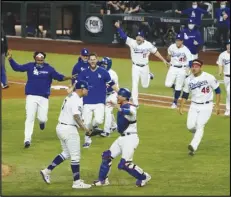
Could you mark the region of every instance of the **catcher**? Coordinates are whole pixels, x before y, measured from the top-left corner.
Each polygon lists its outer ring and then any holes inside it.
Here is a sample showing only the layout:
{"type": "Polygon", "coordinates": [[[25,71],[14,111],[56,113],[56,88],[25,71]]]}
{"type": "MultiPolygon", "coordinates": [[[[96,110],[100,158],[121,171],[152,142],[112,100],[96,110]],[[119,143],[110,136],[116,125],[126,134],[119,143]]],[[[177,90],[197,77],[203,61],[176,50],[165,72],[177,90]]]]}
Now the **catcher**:
{"type": "Polygon", "coordinates": [[[43,179],[47,184],[50,184],[50,177],[51,171],[65,160],[71,158],[71,168],[73,175],[73,183],[72,188],[79,189],[86,189],[92,186],[83,182],[80,178],[80,164],[79,166],[80,158],[80,139],[78,131],[79,126],[90,136],[98,135],[97,130],[91,131],[86,128],[83,123],[81,116],[83,106],[83,102],[81,98],[88,94],[88,86],[87,82],[83,81],[78,81],[75,85],[75,89],[64,99],[59,118],[59,122],[56,128],[57,135],[61,142],[62,150],[63,150],[61,154],[57,155],[48,167],[40,171],[43,179]]]}

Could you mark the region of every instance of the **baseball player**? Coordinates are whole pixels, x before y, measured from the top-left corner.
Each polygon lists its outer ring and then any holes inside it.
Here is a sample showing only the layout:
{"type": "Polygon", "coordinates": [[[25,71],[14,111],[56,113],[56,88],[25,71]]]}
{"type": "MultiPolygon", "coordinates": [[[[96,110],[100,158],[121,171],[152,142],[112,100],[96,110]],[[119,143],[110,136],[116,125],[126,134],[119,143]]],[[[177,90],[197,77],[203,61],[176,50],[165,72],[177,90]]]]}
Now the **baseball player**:
{"type": "Polygon", "coordinates": [[[73,175],[73,183],[72,188],[79,189],[86,189],[92,186],[89,184],[85,184],[83,180],[80,179],[80,138],[77,127],[82,128],[85,132],[90,133],[90,131],[85,127],[81,118],[82,109],[83,107],[83,103],[81,98],[88,94],[88,84],[84,81],[78,81],[75,86],[75,90],[64,99],[58,121],[59,122],[56,128],[56,132],[59,139],[61,143],[62,149],[62,153],[56,156],[48,167],[40,171],[43,179],[47,184],[51,184],[50,177],[51,171],[60,164],[67,159],[71,158],[71,168],[73,175]]]}
{"type": "Polygon", "coordinates": [[[213,110],[213,90],[215,90],[216,96],[216,103],[215,107],[216,109],[216,113],[219,114],[220,110],[220,96],[221,92],[218,81],[215,78],[215,77],[208,73],[201,70],[203,62],[197,59],[192,61],[192,70],[191,68],[192,74],[187,78],[186,78],[182,96],[181,105],[179,109],[180,114],[183,114],[184,103],[185,103],[189,96],[190,91],[192,95],[191,98],[191,103],[190,108],[188,114],[187,123],[187,127],[193,134],[193,138],[191,142],[188,147],[190,155],[194,155],[202,139],[204,132],[204,128],[206,124],[210,118],[213,110]]]}
{"type": "Polygon", "coordinates": [[[198,59],[199,48],[203,45],[203,42],[202,37],[200,31],[196,28],[196,24],[195,19],[189,19],[188,24],[188,28],[183,29],[181,32],[181,33],[183,36],[184,40],[184,44],[190,51],[192,55],[192,59],[198,59]]]}
{"type": "Polygon", "coordinates": [[[45,129],[45,124],[48,119],[47,115],[48,115],[49,100],[51,84],[53,79],[60,81],[72,80],[72,77],[67,77],[59,73],[51,66],[45,62],[46,54],[43,52],[35,52],[33,56],[35,62],[30,62],[26,64],[21,65],[17,64],[12,57],[12,53],[9,49],[7,56],[10,64],[13,70],[17,72],[27,72],[28,79],[25,87],[26,101],[26,114],[25,129],[25,133],[24,144],[25,148],[29,148],[31,144],[32,137],[36,113],[37,113],[37,117],[39,121],[40,129],[43,130],[45,129]]]}
{"type": "MultiPolygon", "coordinates": [[[[105,108],[106,96],[106,92],[107,86],[111,86],[113,90],[117,92],[118,90],[116,84],[111,79],[110,75],[107,70],[97,65],[98,59],[97,60],[97,55],[93,53],[89,55],[89,61],[90,67],[87,69],[83,71],[78,75],[77,80],[84,80],[88,82],[89,86],[89,94],[85,97],[83,99],[84,107],[83,112],[83,116],[84,122],[86,126],[88,129],[95,128],[96,128],[103,123],[104,119],[105,108]],[[94,118],[92,121],[92,117],[94,113],[94,118]]],[[[85,142],[83,146],[85,148],[89,148],[92,142],[92,140],[89,136],[85,136],[85,142]]]]}
{"type": "Polygon", "coordinates": [[[138,147],[139,142],[139,138],[137,132],[137,111],[136,106],[129,103],[130,98],[132,93],[126,88],[121,88],[118,93],[118,102],[119,106],[112,104],[112,106],[118,109],[117,118],[118,131],[120,135],[113,143],[110,148],[102,153],[102,162],[100,166],[98,180],[94,181],[93,185],[98,186],[104,186],[109,185],[108,175],[112,164],[112,160],[121,154],[121,159],[118,165],[118,170],[123,170],[127,172],[132,176],[137,179],[136,184],[139,188],[147,184],[147,182],[151,180],[151,176],[146,172],[143,171],[140,167],[136,165],[132,162],[135,149],[138,147]]]}
{"type": "Polygon", "coordinates": [[[170,61],[171,66],[170,67],[167,74],[165,81],[165,87],[169,87],[174,89],[174,100],[171,107],[173,109],[177,108],[177,102],[180,96],[187,73],[187,71],[192,61],[192,57],[191,53],[187,47],[183,45],[183,36],[179,34],[178,34],[176,38],[176,40],[175,44],[170,45],[168,49],[168,57],[167,57],[170,61]]]}
{"type": "Polygon", "coordinates": [[[229,40],[226,45],[227,50],[221,53],[218,58],[217,63],[219,67],[219,76],[221,76],[223,71],[224,76],[224,80],[225,88],[227,93],[226,100],[226,107],[225,116],[230,116],[230,40],[229,40]]]}
{"type": "MultiPolygon", "coordinates": [[[[117,129],[117,126],[113,112],[113,108],[112,106],[107,104],[108,103],[112,103],[116,104],[117,102],[117,92],[116,92],[111,88],[113,87],[107,87],[107,93],[105,111],[105,119],[104,128],[104,132],[101,133],[101,136],[106,137],[110,135],[110,133],[117,129]]],[[[104,57],[101,62],[101,66],[103,66],[109,73],[112,81],[114,82],[117,87],[118,89],[119,87],[118,80],[118,76],[116,72],[115,71],[111,69],[112,65],[112,61],[111,58],[107,57],[104,57]]]]}
{"type": "MultiPolygon", "coordinates": [[[[73,68],[72,73],[72,75],[77,75],[81,72],[89,67],[88,59],[89,57],[89,50],[85,48],[84,47],[81,51],[81,54],[79,58],[78,57],[78,61],[73,68]]],[[[75,79],[72,79],[72,84],[74,83],[75,79]]]]}
{"type": "Polygon", "coordinates": [[[149,87],[150,79],[153,79],[154,75],[150,73],[149,64],[149,57],[150,53],[152,53],[161,60],[167,65],[168,65],[168,63],[161,55],[158,51],[156,47],[154,46],[149,42],[144,39],[144,33],[142,32],[138,32],[135,40],[127,36],[124,32],[120,27],[120,23],[116,21],[115,26],[121,38],[125,40],[127,45],[130,47],[132,63],[133,64],[132,69],[132,95],[133,103],[138,106],[138,89],[139,81],[141,78],[141,83],[144,89],[149,87]]]}

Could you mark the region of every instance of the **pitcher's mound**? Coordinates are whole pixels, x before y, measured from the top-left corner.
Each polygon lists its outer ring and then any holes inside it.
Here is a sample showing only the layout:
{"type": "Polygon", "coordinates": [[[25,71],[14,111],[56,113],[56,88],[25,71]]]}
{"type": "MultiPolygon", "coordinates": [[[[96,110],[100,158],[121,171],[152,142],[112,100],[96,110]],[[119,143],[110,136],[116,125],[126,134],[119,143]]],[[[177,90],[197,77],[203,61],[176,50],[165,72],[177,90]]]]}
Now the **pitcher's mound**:
{"type": "Polygon", "coordinates": [[[5,177],[10,175],[11,171],[11,170],[10,166],[2,164],[1,166],[2,168],[2,177],[5,177]]]}

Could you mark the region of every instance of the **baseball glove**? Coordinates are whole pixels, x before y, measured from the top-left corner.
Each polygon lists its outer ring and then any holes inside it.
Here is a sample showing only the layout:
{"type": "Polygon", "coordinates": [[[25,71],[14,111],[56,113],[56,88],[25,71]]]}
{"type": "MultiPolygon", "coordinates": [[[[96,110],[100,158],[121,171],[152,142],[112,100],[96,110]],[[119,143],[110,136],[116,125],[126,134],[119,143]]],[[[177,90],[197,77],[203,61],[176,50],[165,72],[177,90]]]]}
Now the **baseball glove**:
{"type": "Polygon", "coordinates": [[[91,131],[91,133],[86,133],[86,135],[90,137],[94,136],[99,135],[103,132],[103,130],[99,128],[93,128],[91,131]]]}

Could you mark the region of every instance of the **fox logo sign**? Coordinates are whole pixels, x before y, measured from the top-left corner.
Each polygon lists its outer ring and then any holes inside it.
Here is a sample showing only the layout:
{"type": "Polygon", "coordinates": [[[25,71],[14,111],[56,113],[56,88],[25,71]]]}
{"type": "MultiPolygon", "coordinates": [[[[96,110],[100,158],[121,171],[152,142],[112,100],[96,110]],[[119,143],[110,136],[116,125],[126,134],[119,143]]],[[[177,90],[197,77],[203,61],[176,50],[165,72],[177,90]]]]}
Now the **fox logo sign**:
{"type": "Polygon", "coordinates": [[[85,23],[85,26],[87,30],[91,33],[96,33],[94,34],[101,32],[103,28],[103,23],[101,19],[98,17],[92,16],[88,18],[87,19],[85,23]]]}

